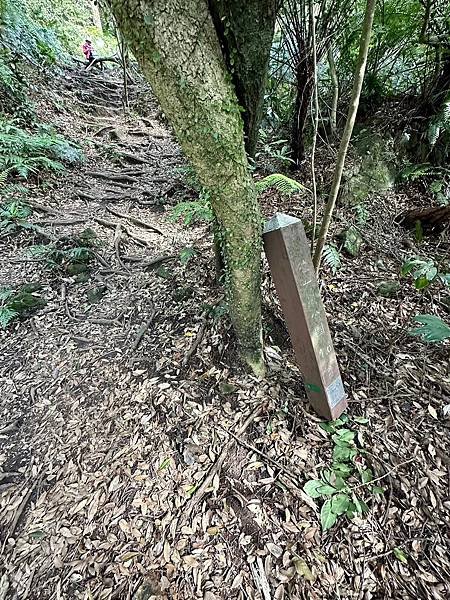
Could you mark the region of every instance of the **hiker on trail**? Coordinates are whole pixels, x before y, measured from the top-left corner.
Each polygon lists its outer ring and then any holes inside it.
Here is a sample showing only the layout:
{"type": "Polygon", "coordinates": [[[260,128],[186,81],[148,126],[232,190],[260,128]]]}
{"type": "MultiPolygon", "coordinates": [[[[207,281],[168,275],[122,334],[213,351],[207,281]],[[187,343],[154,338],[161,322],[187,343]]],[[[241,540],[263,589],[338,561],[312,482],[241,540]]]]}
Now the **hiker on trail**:
{"type": "Polygon", "coordinates": [[[82,50],[85,57],[89,64],[85,67],[87,68],[94,60],[94,49],[90,40],[86,39],[83,45],[82,46],[82,50]]]}

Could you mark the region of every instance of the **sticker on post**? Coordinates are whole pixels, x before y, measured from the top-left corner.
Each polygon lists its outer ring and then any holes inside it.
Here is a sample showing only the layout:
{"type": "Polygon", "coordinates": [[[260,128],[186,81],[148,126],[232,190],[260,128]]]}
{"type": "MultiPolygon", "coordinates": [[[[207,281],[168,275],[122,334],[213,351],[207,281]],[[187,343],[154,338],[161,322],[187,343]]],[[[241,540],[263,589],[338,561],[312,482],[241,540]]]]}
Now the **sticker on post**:
{"type": "Polygon", "coordinates": [[[332,409],[336,406],[343,400],[345,396],[345,392],[342,380],[339,375],[325,390],[328,400],[330,408],[332,409]]]}

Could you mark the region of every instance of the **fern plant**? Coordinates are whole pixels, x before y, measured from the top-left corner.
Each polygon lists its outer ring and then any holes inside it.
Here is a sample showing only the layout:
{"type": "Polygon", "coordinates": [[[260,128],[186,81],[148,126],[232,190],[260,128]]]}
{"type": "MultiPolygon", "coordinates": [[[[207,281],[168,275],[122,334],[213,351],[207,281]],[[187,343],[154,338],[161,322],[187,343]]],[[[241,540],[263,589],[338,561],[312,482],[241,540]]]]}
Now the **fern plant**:
{"type": "Polygon", "coordinates": [[[172,221],[183,220],[184,225],[188,226],[194,223],[201,222],[210,222],[213,220],[214,216],[210,201],[209,194],[203,190],[200,193],[198,200],[180,202],[172,208],[170,216],[172,221]]]}
{"type": "Polygon", "coordinates": [[[41,287],[39,284],[26,284],[16,291],[11,288],[5,288],[0,290],[0,328],[4,329],[14,320],[20,317],[25,317],[31,314],[36,310],[46,304],[45,300],[41,296],[36,293],[41,287]]]}
{"type": "Polygon", "coordinates": [[[421,315],[417,315],[413,320],[422,325],[417,327],[415,329],[409,331],[410,335],[419,336],[425,341],[430,343],[437,342],[441,342],[447,339],[450,339],[450,327],[441,319],[434,315],[425,314],[421,315]]]}
{"type": "Polygon", "coordinates": [[[60,248],[55,244],[49,244],[45,245],[37,245],[30,247],[28,251],[30,256],[43,260],[49,269],[59,269],[71,274],[79,274],[75,271],[85,271],[87,263],[89,263],[93,256],[91,249],[83,246],[68,248],[60,248]]]}
{"type": "Polygon", "coordinates": [[[339,252],[335,245],[330,244],[325,246],[323,252],[323,260],[326,265],[330,268],[334,275],[342,266],[341,257],[339,252]]]}
{"type": "Polygon", "coordinates": [[[282,174],[275,173],[255,182],[255,185],[258,195],[270,188],[274,188],[282,194],[289,196],[293,194],[308,191],[307,188],[295,180],[288,177],[282,174]]]}
{"type": "Polygon", "coordinates": [[[441,109],[430,122],[427,132],[428,140],[431,147],[434,147],[441,136],[445,134],[450,135],[450,95],[445,101],[441,109]]]}
{"type": "Polygon", "coordinates": [[[26,220],[31,213],[31,209],[27,205],[17,201],[13,201],[0,207],[0,233],[5,235],[16,231],[20,229],[30,229],[35,228],[33,224],[26,220]]]}
{"type": "Polygon", "coordinates": [[[0,171],[26,178],[43,170],[58,172],[64,169],[64,163],[75,163],[82,159],[82,152],[63,138],[55,134],[46,127],[33,134],[29,133],[12,122],[0,118],[0,171]]]}

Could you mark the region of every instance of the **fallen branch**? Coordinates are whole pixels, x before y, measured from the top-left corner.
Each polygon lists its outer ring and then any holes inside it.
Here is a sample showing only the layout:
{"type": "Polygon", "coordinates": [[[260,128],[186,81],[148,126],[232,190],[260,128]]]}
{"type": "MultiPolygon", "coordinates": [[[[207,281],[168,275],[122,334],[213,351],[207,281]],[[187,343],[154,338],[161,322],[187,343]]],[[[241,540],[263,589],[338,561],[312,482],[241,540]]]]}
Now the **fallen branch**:
{"type": "Polygon", "coordinates": [[[18,524],[21,517],[35,489],[41,482],[43,478],[42,474],[32,485],[17,508],[13,519],[10,525],[7,536],[6,535],[6,540],[12,537],[18,524]]]}
{"type": "Polygon", "coordinates": [[[72,225],[85,223],[87,220],[87,218],[78,217],[80,218],[69,219],[51,220],[44,220],[34,221],[34,224],[42,225],[59,226],[72,225]]]}
{"type": "Polygon", "coordinates": [[[55,210],[51,208],[29,200],[27,198],[27,204],[33,209],[52,216],[57,216],[58,214],[55,210]]]}
{"type": "Polygon", "coordinates": [[[135,352],[139,346],[146,332],[153,321],[156,313],[156,310],[152,306],[152,311],[150,316],[148,320],[144,323],[141,326],[138,331],[135,339],[132,346],[132,352],[135,352]]]}
{"type": "Polygon", "coordinates": [[[113,62],[117,64],[119,64],[118,58],[114,57],[102,57],[100,58],[95,58],[92,62],[88,63],[84,63],[87,65],[85,69],[85,72],[90,72],[96,65],[105,63],[106,62],[113,62]]]}
{"type": "Polygon", "coordinates": [[[148,160],[144,158],[137,155],[135,155],[129,152],[121,152],[117,154],[119,157],[123,157],[125,160],[139,164],[152,164],[148,160]]]}
{"type": "Polygon", "coordinates": [[[156,227],[128,213],[122,213],[112,208],[107,206],[106,210],[115,216],[126,219],[136,225],[141,227],[155,232],[161,235],[164,235],[162,231],[156,227]]]}

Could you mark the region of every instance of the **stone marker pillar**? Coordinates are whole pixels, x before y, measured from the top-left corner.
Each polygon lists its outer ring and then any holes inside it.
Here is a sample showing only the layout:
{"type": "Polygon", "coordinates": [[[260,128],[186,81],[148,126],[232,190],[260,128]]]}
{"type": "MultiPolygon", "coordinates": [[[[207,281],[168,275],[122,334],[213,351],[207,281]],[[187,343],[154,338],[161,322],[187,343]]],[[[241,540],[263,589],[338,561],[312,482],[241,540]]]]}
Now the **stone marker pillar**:
{"type": "Polygon", "coordinates": [[[310,254],[310,244],[307,239],[302,222],[296,218],[278,212],[265,226],[263,238],[265,250],[272,276],[290,335],[298,364],[302,373],[307,394],[312,405],[318,414],[329,420],[337,419],[348,406],[333,345],[310,254]]]}

